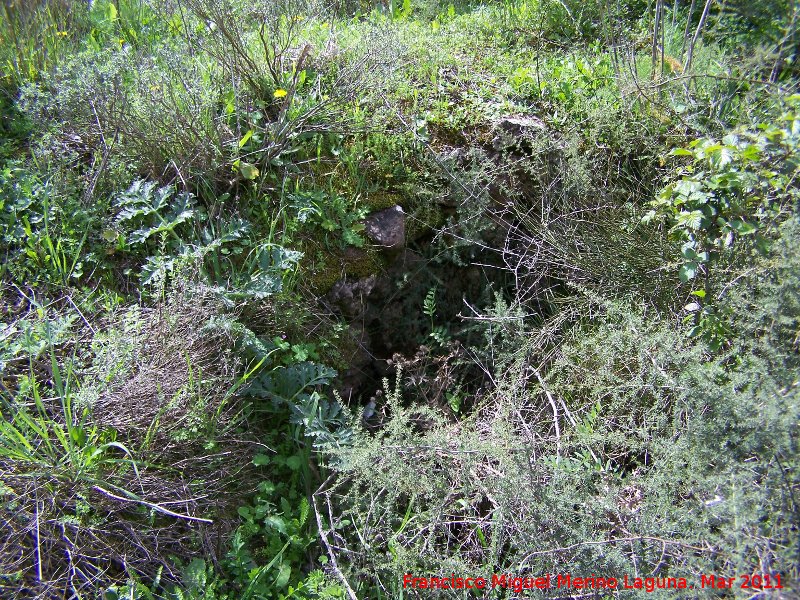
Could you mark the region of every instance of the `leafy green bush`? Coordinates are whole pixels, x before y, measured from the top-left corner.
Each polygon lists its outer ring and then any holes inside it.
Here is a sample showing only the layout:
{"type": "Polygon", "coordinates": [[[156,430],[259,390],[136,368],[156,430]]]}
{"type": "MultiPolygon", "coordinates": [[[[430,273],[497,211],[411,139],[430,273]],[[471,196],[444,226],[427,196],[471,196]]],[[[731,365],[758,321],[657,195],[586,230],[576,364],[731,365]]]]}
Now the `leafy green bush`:
{"type": "Polygon", "coordinates": [[[338,195],[330,196],[322,191],[310,192],[299,191],[290,195],[291,208],[297,211],[297,222],[302,226],[306,224],[312,224],[322,229],[325,233],[325,242],[330,244],[328,236],[333,233],[340,246],[351,246],[362,247],[366,241],[359,233],[364,230],[364,226],[361,222],[368,212],[362,207],[354,207],[352,202],[338,195]]]}
{"type": "MultiPolygon", "coordinates": [[[[777,125],[762,125],[759,130],[731,133],[720,142],[709,139],[697,139],[686,149],[681,148],[671,151],[672,156],[686,156],[692,159],[691,165],[679,167],[674,176],[676,180],[663,189],[646,219],[665,218],[672,238],[682,243],[681,252],[684,260],[679,270],[679,277],[684,284],[701,275],[702,281],[692,293],[697,299],[685,307],[695,322],[694,335],[702,335],[715,351],[726,341],[729,331],[715,305],[717,300],[731,286],[727,277],[720,280],[711,270],[736,266],[737,256],[746,255],[749,249],[755,248],[765,253],[776,230],[776,225],[796,208],[798,191],[794,182],[797,160],[796,156],[800,137],[800,121],[793,111],[784,114],[777,125]]],[[[795,96],[788,100],[793,108],[800,99],[795,96]]]]}
{"type": "MultiPolygon", "coordinates": [[[[351,537],[338,561],[347,563],[350,584],[361,593],[399,594],[403,573],[446,573],[467,574],[573,572],[639,573],[643,576],[684,577],[698,588],[701,573],[794,573],[793,545],[797,541],[790,498],[798,484],[794,433],[797,409],[795,351],[798,303],[794,260],[784,254],[795,241],[794,222],[773,261],[783,266],[764,284],[773,263],[759,265],[754,297],[740,304],[736,345],[722,356],[707,363],[703,346],[687,340],[673,322],[643,313],[640,308],[587,295],[580,311],[592,310],[593,322],[576,325],[543,376],[533,361],[542,332],[504,328],[514,341],[508,345],[508,361],[497,366],[497,387],[473,418],[458,423],[418,406],[402,406],[396,392],[388,391],[384,413],[390,416],[375,435],[362,434],[353,445],[339,452],[341,478],[322,493],[321,500],[338,509],[342,524],[351,521],[363,538],[351,537]],[[776,317],[787,326],[779,336],[753,335],[776,317]],[[750,307],[762,303],[765,308],[754,313],[750,307]]],[[[329,532],[341,537],[339,521],[333,521],[329,532]]],[[[498,320],[491,325],[502,330],[508,320],[498,320]]]]}
{"type": "Polygon", "coordinates": [[[42,284],[67,285],[78,281],[92,266],[96,267],[103,259],[100,253],[89,250],[87,242],[97,226],[95,211],[84,207],[75,201],[75,193],[70,184],[55,177],[50,179],[41,177],[27,165],[11,161],[4,165],[0,175],[0,238],[6,259],[0,273],[14,281],[32,280],[42,284]]]}
{"type": "Polygon", "coordinates": [[[76,53],[57,70],[23,90],[20,104],[26,114],[37,124],[36,155],[54,162],[62,152],[78,156],[74,161],[85,179],[85,196],[101,195],[117,184],[116,177],[128,184],[136,173],[151,179],[163,178],[167,172],[186,181],[213,179],[223,160],[225,144],[231,140],[232,134],[218,117],[217,105],[222,92],[213,65],[203,57],[191,56],[188,49],[178,41],[164,40],[154,48],[138,49],[131,46],[104,48],[76,53]],[[87,166],[86,156],[93,158],[87,166]]]}

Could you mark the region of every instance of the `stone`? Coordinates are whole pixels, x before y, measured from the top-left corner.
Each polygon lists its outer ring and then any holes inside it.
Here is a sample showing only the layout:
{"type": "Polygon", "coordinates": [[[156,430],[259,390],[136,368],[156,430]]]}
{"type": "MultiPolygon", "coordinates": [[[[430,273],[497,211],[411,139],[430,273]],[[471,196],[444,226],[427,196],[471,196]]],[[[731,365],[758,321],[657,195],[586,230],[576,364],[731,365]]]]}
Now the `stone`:
{"type": "Polygon", "coordinates": [[[495,121],[495,132],[496,134],[492,140],[492,146],[497,152],[522,144],[526,138],[531,139],[537,134],[546,131],[546,126],[544,122],[536,117],[514,116],[505,116],[495,121]]]}
{"type": "Polygon", "coordinates": [[[376,275],[371,276],[353,281],[342,279],[336,282],[328,293],[324,298],[327,303],[338,308],[342,315],[348,318],[353,318],[363,314],[365,309],[366,301],[376,283],[376,275]]]}
{"type": "Polygon", "coordinates": [[[372,242],[387,249],[398,251],[405,246],[405,214],[403,210],[398,204],[390,208],[372,213],[365,218],[364,223],[365,228],[364,233],[372,242]]]}
{"type": "Polygon", "coordinates": [[[542,130],[546,130],[546,125],[542,120],[535,117],[515,116],[506,116],[499,120],[497,124],[503,129],[509,133],[514,134],[521,134],[531,130],[531,129],[542,130]]]}

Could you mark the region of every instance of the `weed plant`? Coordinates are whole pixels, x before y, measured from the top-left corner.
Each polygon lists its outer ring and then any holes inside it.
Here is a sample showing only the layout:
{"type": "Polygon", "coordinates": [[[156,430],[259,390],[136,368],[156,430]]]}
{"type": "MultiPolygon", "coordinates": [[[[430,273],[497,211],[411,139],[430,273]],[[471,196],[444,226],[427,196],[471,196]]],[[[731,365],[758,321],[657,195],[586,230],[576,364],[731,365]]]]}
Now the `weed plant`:
{"type": "Polygon", "coordinates": [[[698,596],[719,594],[698,586],[703,573],[781,575],[786,598],[797,592],[798,403],[797,124],[797,7],[781,0],[763,3],[510,1],[504,2],[241,0],[37,0],[0,6],[0,458],[0,593],[10,597],[275,599],[457,597],[456,591],[403,589],[403,575],[582,574],[688,578],[698,596]],[[382,356],[365,342],[366,326],[333,313],[318,299],[338,281],[370,277],[390,300],[379,308],[366,291],[361,307],[398,322],[379,325],[408,355],[382,356]],[[365,216],[398,203],[406,216],[406,248],[390,256],[363,235],[365,216]],[[344,400],[337,391],[360,368],[386,381],[344,400]]]}

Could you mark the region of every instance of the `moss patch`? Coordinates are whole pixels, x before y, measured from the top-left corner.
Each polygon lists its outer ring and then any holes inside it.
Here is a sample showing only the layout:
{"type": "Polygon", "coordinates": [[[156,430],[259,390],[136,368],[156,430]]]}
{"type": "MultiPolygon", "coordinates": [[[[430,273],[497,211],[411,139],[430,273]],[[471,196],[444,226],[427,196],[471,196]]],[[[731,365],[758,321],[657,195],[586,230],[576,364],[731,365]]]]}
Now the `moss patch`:
{"type": "Polygon", "coordinates": [[[306,261],[302,269],[301,277],[306,280],[312,291],[315,295],[325,295],[336,282],[346,276],[358,279],[364,278],[382,271],[388,266],[387,258],[377,249],[373,248],[360,249],[348,246],[345,250],[332,254],[328,252],[317,252],[309,255],[312,259],[306,261]]]}
{"type": "Polygon", "coordinates": [[[403,196],[399,193],[386,190],[377,190],[366,195],[362,201],[363,205],[373,212],[390,208],[396,205],[403,205],[404,203],[403,196]]]}

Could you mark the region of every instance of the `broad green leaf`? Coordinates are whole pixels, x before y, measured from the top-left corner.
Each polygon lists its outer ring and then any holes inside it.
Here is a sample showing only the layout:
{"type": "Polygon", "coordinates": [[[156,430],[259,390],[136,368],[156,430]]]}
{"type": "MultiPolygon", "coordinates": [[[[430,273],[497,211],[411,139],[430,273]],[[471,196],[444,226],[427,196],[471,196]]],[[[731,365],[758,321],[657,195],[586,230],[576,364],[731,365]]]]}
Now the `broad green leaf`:
{"type": "Polygon", "coordinates": [[[284,497],[281,497],[280,501],[282,513],[285,515],[291,515],[292,511],[291,509],[291,505],[288,500],[284,497]]]}
{"type": "Polygon", "coordinates": [[[712,143],[711,140],[706,140],[706,144],[701,146],[702,153],[707,157],[711,157],[722,148],[722,145],[718,143],[712,143]]]}
{"type": "Polygon", "coordinates": [[[655,220],[657,218],[658,214],[655,210],[650,210],[643,216],[641,220],[643,224],[648,224],[655,220]]]}
{"type": "Polygon", "coordinates": [[[754,233],[759,229],[755,224],[739,219],[734,219],[730,221],[730,227],[734,230],[741,235],[749,235],[754,233]]]}
{"type": "Polygon", "coordinates": [[[674,192],[683,196],[688,197],[701,191],[702,188],[701,183],[693,179],[683,179],[674,185],[674,192]]]}
{"type": "Polygon", "coordinates": [[[252,463],[257,466],[263,466],[269,464],[270,460],[270,457],[264,454],[258,454],[253,458],[252,463]]]}
{"type": "Polygon", "coordinates": [[[730,148],[726,147],[722,147],[713,153],[713,162],[718,168],[722,168],[726,166],[731,163],[732,159],[732,153],[730,148]]]}
{"type": "Polygon", "coordinates": [[[682,212],[678,214],[676,227],[681,228],[686,228],[694,230],[700,230],[705,215],[700,210],[695,210],[690,212],[682,212]]]}
{"type": "Polygon", "coordinates": [[[690,261],[681,266],[679,273],[679,277],[681,281],[685,283],[692,279],[696,276],[697,272],[698,265],[696,262],[690,261]]]}
{"type": "Polygon", "coordinates": [[[756,145],[750,144],[745,149],[741,151],[740,156],[743,159],[752,162],[758,161],[761,156],[761,151],[756,145]]]}
{"type": "Polygon", "coordinates": [[[281,533],[285,534],[287,533],[286,524],[285,520],[281,517],[276,515],[272,515],[264,519],[264,524],[269,527],[273,528],[281,533]]]}
{"type": "Polygon", "coordinates": [[[254,180],[259,176],[259,172],[258,168],[249,163],[243,162],[239,166],[240,172],[245,179],[250,180],[254,180]]]}
{"type": "Polygon", "coordinates": [[[274,586],[279,589],[286,586],[290,578],[292,569],[290,565],[286,563],[282,563],[279,568],[279,572],[275,580],[274,586]]]}

